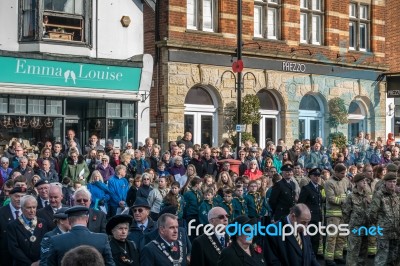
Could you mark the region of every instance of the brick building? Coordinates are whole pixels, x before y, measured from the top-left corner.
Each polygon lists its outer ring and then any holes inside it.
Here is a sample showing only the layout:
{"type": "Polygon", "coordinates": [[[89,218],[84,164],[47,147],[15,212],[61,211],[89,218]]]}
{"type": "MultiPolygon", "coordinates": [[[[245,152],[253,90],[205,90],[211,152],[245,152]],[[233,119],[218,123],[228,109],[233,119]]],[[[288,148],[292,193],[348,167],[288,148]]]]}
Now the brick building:
{"type": "MultiPolygon", "coordinates": [[[[325,0],[243,0],[242,7],[243,33],[244,90],[242,95],[253,94],[260,98],[262,118],[259,125],[250,126],[253,135],[263,148],[268,137],[276,142],[281,137],[290,145],[294,139],[313,139],[318,136],[326,138],[333,130],[325,123],[329,114],[328,101],[338,96],[344,100],[349,113],[349,124],[340,126],[339,130],[352,139],[361,131],[367,131],[373,138],[386,136],[386,84],[380,80],[387,67],[385,59],[385,0],[342,1],[325,0]]],[[[150,98],[151,118],[150,135],[163,144],[180,138],[186,130],[193,132],[193,143],[207,143],[213,146],[222,144],[223,139],[234,132],[232,117],[236,110],[235,77],[224,71],[231,70],[232,62],[236,60],[237,30],[237,0],[171,0],[157,2],[155,12],[146,6],[144,10],[145,24],[145,51],[155,57],[154,82],[150,98]]]]}

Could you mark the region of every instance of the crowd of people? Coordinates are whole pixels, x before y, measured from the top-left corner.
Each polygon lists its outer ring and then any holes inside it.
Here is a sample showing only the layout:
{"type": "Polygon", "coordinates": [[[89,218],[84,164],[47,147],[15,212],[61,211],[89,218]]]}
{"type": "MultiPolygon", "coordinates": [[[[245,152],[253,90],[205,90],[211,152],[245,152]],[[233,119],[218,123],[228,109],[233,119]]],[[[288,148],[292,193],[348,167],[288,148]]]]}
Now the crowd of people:
{"type": "Polygon", "coordinates": [[[227,138],[220,147],[192,144],[190,131],[179,141],[171,141],[165,151],[151,139],[147,138],[144,145],[135,149],[129,141],[123,149],[115,148],[111,140],[107,141],[105,147],[101,146],[96,135],[91,135],[88,143],[82,149],[73,130],[69,130],[65,143],[46,141],[38,156],[26,153],[22,144],[14,141],[1,158],[0,177],[1,192],[0,199],[0,265],[60,265],[72,257],[80,258],[92,256],[76,256],[81,253],[96,255],[106,265],[256,265],[318,265],[317,256],[323,258],[328,266],[339,264],[356,265],[365,264],[368,256],[374,256],[376,265],[396,265],[400,262],[398,241],[400,237],[400,184],[397,180],[400,163],[399,149],[391,135],[385,144],[381,139],[374,141],[360,133],[354,144],[341,148],[332,145],[325,147],[321,137],[314,140],[295,140],[290,148],[280,139],[276,145],[269,140],[264,149],[248,140],[235,152],[232,147],[233,142],[227,138]],[[343,236],[338,233],[323,235],[319,233],[309,236],[300,231],[298,235],[289,236],[285,242],[274,236],[259,237],[231,236],[215,232],[211,235],[189,229],[199,225],[258,224],[268,225],[272,223],[314,225],[346,225],[360,233],[343,236]],[[361,228],[379,225],[384,234],[372,235],[361,228]],[[73,249],[83,245],[83,249],[73,249]],[[72,253],[67,259],[66,253],[72,253]]]}

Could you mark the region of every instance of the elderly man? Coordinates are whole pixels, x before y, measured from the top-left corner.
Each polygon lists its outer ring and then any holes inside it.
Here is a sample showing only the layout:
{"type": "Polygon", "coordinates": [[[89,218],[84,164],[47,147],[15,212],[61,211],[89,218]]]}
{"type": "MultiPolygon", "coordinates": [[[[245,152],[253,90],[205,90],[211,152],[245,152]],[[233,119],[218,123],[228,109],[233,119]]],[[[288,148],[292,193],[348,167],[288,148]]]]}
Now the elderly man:
{"type": "Polygon", "coordinates": [[[141,251],[142,246],[142,242],[144,235],[151,232],[156,229],[154,221],[149,217],[150,211],[150,207],[147,200],[139,197],[134,203],[131,209],[133,214],[134,219],[129,231],[128,240],[132,240],[141,251]]]}
{"type": "Polygon", "coordinates": [[[21,209],[20,200],[26,193],[26,189],[22,187],[15,187],[10,192],[10,203],[0,208],[0,233],[1,231],[0,238],[0,259],[1,257],[0,264],[1,266],[5,266],[12,265],[12,259],[11,255],[8,250],[7,231],[7,225],[11,222],[18,218],[22,213],[21,209]]]}
{"type": "MultiPolygon", "coordinates": [[[[290,234],[284,241],[281,235],[277,236],[266,236],[265,241],[264,256],[267,261],[267,265],[301,265],[318,266],[320,265],[316,259],[309,236],[304,234],[303,228],[299,227],[298,228],[297,234],[290,234]]],[[[297,204],[290,210],[290,214],[280,220],[282,225],[291,224],[292,226],[299,225],[307,226],[311,219],[311,212],[305,204],[297,204]]]]}
{"type": "Polygon", "coordinates": [[[49,190],[50,186],[48,181],[46,180],[40,179],[35,185],[39,195],[38,194],[37,200],[38,204],[37,209],[40,209],[45,207],[49,205],[49,190]]]}
{"type": "Polygon", "coordinates": [[[9,251],[13,259],[14,265],[29,265],[40,260],[40,244],[44,235],[48,230],[47,224],[40,218],[36,218],[37,200],[31,195],[26,195],[21,198],[21,206],[22,214],[15,220],[8,224],[7,229],[8,245],[9,251]]]}
{"type": "Polygon", "coordinates": [[[44,266],[47,265],[48,254],[49,248],[49,243],[50,237],[66,233],[71,229],[71,227],[68,220],[68,215],[64,212],[68,209],[67,207],[63,207],[63,208],[58,209],[56,213],[54,215],[54,222],[57,226],[51,231],[46,233],[43,238],[41,244],[40,266],[44,266]]]}
{"type": "Polygon", "coordinates": [[[96,134],[91,134],[89,140],[88,144],[84,146],[83,155],[89,154],[88,153],[92,150],[104,150],[104,147],[98,143],[98,138],[96,134]]]}
{"type": "Polygon", "coordinates": [[[204,234],[196,238],[193,242],[191,257],[191,266],[218,266],[218,258],[221,253],[222,249],[226,247],[226,245],[229,241],[228,236],[225,232],[225,227],[228,223],[228,217],[227,213],[223,208],[219,207],[213,207],[208,213],[208,222],[214,226],[214,230],[213,234],[209,236],[204,234]],[[220,234],[215,230],[218,225],[224,233],[220,234]]]}
{"type": "Polygon", "coordinates": [[[186,149],[190,147],[193,147],[192,136],[191,132],[185,132],[184,137],[176,143],[178,144],[176,145],[184,144],[186,149]]]}
{"type": "Polygon", "coordinates": [[[83,245],[91,246],[97,249],[102,255],[106,265],[115,265],[112,256],[111,249],[109,244],[107,235],[100,233],[93,233],[88,230],[87,225],[89,217],[89,209],[82,206],[73,206],[64,212],[68,215],[68,219],[71,226],[71,229],[69,233],[54,236],[49,239],[49,244],[48,259],[47,261],[48,265],[60,265],[62,259],[65,253],[74,248],[83,245]]]}
{"type": "Polygon", "coordinates": [[[164,266],[169,265],[173,266],[175,265],[186,266],[187,264],[186,257],[187,259],[187,246],[185,246],[181,240],[178,240],[178,220],[176,216],[172,214],[166,213],[161,215],[158,222],[159,237],[155,240],[146,245],[141,253],[141,266],[164,266]]]}
{"type": "Polygon", "coordinates": [[[88,191],[86,187],[82,187],[75,191],[73,198],[74,200],[74,205],[80,205],[89,208],[88,221],[87,227],[91,232],[96,233],[106,233],[106,222],[107,224],[106,216],[102,211],[96,210],[92,208],[90,208],[91,200],[91,195],[90,191],[88,191]]]}
{"type": "Polygon", "coordinates": [[[55,224],[53,222],[54,218],[54,214],[58,211],[57,210],[63,207],[61,202],[63,198],[62,187],[63,186],[59,183],[53,183],[49,184],[49,204],[45,207],[41,209],[38,210],[37,215],[40,219],[41,218],[46,221],[51,231],[55,228],[55,224]]]}
{"type": "Polygon", "coordinates": [[[19,172],[20,173],[28,179],[26,180],[31,180],[32,176],[35,174],[33,169],[29,166],[28,165],[28,159],[24,156],[22,156],[19,160],[19,165],[12,170],[10,174],[11,177],[15,172],[19,172]]]}

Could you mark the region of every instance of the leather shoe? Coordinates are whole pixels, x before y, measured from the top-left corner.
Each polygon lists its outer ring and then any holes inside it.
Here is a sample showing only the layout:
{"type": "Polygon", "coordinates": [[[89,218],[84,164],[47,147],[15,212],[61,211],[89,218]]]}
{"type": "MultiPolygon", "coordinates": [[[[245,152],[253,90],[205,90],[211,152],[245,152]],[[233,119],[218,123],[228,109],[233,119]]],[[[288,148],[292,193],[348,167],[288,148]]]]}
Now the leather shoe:
{"type": "Polygon", "coordinates": [[[342,259],[336,259],[334,260],[336,264],[341,264],[345,265],[346,264],[346,260],[341,258],[342,259]]]}
{"type": "Polygon", "coordinates": [[[336,263],[334,261],[330,260],[325,260],[325,265],[328,266],[336,266],[336,263]]]}

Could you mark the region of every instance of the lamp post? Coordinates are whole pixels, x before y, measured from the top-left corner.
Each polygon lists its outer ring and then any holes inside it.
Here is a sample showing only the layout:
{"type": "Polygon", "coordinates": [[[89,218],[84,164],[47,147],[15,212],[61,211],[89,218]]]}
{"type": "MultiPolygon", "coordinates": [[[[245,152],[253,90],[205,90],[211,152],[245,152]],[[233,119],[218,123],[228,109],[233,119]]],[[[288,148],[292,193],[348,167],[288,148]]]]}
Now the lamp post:
{"type": "MultiPolygon", "coordinates": [[[[242,62],[242,0],[238,0],[237,5],[237,58],[238,62],[242,62]]],[[[238,125],[242,125],[242,112],[241,108],[242,88],[242,69],[239,69],[238,74],[236,85],[237,97],[237,121],[238,125]]],[[[237,159],[238,157],[240,144],[241,144],[241,131],[237,132],[237,159]]]]}

